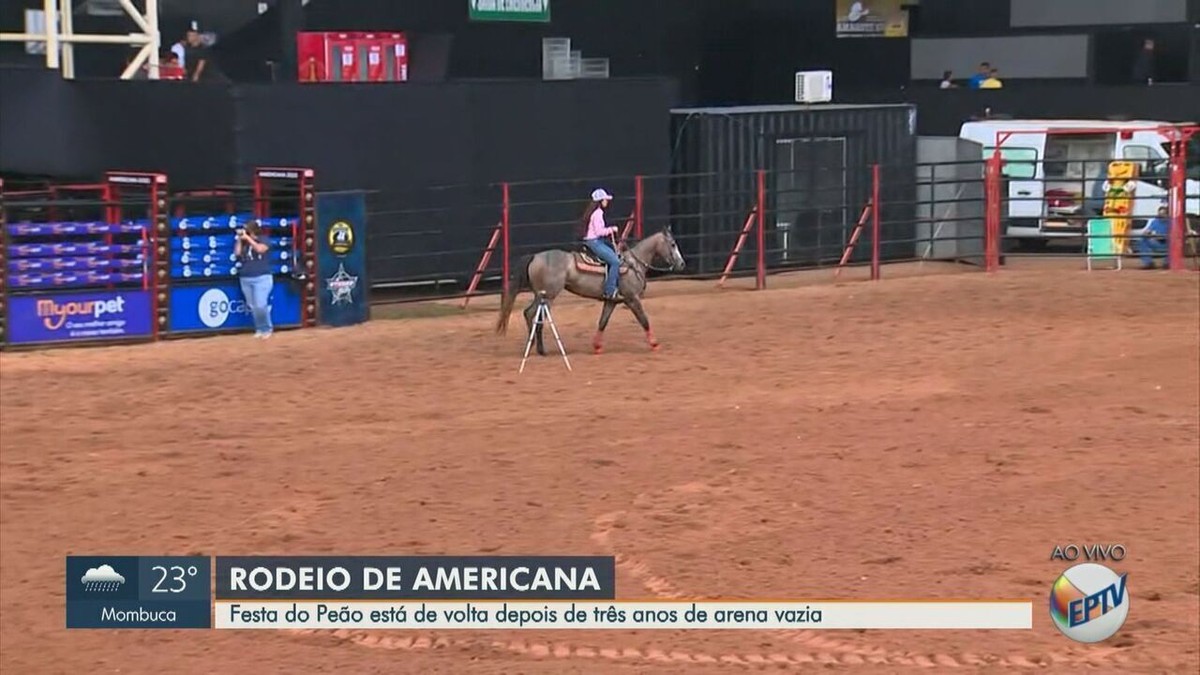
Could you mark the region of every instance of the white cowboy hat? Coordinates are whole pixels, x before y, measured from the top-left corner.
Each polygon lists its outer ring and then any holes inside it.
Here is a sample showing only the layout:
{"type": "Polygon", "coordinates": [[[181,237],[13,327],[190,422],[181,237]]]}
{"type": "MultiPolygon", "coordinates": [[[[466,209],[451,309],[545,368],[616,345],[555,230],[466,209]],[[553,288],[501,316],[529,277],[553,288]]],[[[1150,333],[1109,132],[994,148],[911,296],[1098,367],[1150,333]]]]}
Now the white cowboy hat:
{"type": "Polygon", "coordinates": [[[612,195],[603,189],[595,189],[591,194],[591,199],[594,201],[601,201],[606,199],[611,200],[613,199],[612,195]]]}

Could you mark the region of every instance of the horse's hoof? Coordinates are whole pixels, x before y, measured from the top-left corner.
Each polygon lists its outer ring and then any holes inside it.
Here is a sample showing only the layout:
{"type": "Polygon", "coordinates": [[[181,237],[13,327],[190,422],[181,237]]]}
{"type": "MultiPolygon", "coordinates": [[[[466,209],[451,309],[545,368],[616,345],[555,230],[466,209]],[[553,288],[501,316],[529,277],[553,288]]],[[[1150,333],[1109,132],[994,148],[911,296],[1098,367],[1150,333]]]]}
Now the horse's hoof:
{"type": "Polygon", "coordinates": [[[594,345],[593,348],[593,352],[595,355],[599,355],[603,354],[603,347],[598,345],[594,345]]]}
{"type": "Polygon", "coordinates": [[[650,348],[652,352],[656,352],[660,351],[660,345],[657,343],[650,343],[650,348]]]}

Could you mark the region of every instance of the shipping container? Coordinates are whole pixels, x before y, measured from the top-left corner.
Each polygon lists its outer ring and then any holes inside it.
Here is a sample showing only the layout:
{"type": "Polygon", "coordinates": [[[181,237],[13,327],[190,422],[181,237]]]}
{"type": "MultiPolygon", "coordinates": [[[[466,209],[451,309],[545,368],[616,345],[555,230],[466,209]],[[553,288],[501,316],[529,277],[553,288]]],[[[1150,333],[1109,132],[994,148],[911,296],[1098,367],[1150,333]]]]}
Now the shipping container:
{"type": "MultiPolygon", "coordinates": [[[[844,105],[828,104],[672,109],[673,153],[672,217],[683,247],[700,273],[719,272],[756,202],[756,171],[766,170],[765,251],[769,268],[818,265],[837,261],[872,191],[872,165],[881,164],[881,212],[885,227],[881,252],[884,258],[911,257],[912,245],[886,243],[913,239],[913,205],[916,145],[916,107],[909,105],[844,105]]],[[[738,269],[753,265],[755,238],[750,236],[738,269]]],[[[869,246],[859,246],[854,259],[869,255],[869,246]]]]}

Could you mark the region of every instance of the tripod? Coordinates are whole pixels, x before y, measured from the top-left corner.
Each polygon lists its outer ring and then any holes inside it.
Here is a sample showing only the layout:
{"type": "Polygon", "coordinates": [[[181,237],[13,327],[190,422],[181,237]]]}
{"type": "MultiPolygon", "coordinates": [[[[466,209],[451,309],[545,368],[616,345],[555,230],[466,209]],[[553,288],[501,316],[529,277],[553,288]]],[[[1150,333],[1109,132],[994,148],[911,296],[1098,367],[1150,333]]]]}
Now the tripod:
{"type": "Polygon", "coordinates": [[[522,373],[530,353],[533,342],[538,332],[544,325],[548,324],[553,332],[554,338],[566,366],[570,372],[572,369],[550,311],[549,305],[546,300],[544,292],[539,292],[536,302],[537,306],[535,315],[531,324],[531,328],[520,367],[519,373],[522,373]]]}

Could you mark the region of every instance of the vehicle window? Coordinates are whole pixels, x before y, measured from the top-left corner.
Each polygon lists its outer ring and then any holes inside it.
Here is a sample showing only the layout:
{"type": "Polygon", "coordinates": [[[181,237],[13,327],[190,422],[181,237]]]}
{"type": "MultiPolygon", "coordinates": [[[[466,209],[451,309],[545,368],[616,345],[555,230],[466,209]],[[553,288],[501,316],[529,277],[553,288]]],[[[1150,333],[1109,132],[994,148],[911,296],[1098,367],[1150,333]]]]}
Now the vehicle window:
{"type": "Polygon", "coordinates": [[[1138,161],[1145,161],[1157,159],[1157,155],[1151,147],[1139,145],[1130,145],[1124,147],[1122,153],[1123,159],[1138,161]]]}
{"type": "Polygon", "coordinates": [[[1144,178],[1149,178],[1165,176],[1170,172],[1168,162],[1157,153],[1155,148],[1141,145],[1132,145],[1124,147],[1122,154],[1124,159],[1135,161],[1139,164],[1139,175],[1144,178]]]}
{"type": "MultiPolygon", "coordinates": [[[[1038,154],[1037,150],[1032,148],[1012,147],[1001,147],[1000,152],[1003,161],[1002,168],[1002,176],[1019,179],[1032,179],[1036,177],[1038,154]]],[[[984,159],[990,158],[994,153],[995,147],[984,147],[984,159]]]]}
{"type": "Polygon", "coordinates": [[[1044,165],[1044,173],[1047,178],[1062,178],[1066,176],[1068,168],[1068,149],[1065,144],[1047,141],[1046,154],[1044,165]]]}

